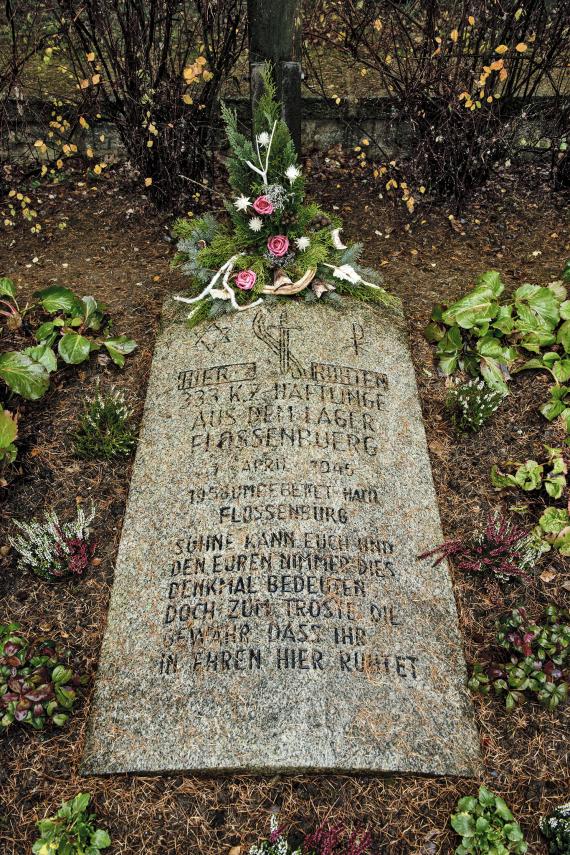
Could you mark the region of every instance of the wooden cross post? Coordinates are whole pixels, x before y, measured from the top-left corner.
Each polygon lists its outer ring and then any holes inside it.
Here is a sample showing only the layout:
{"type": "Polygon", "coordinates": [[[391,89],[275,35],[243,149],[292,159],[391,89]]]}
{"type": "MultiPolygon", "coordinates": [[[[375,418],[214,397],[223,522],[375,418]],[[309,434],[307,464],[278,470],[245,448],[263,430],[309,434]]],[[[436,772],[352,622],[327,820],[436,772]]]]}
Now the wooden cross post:
{"type": "Polygon", "coordinates": [[[269,62],[273,65],[278,98],[282,104],[282,116],[289,128],[297,151],[300,155],[301,133],[301,46],[300,37],[301,29],[298,11],[300,4],[299,0],[248,0],[250,59],[250,72],[252,107],[256,103],[262,90],[261,70],[265,62],[269,62]]]}

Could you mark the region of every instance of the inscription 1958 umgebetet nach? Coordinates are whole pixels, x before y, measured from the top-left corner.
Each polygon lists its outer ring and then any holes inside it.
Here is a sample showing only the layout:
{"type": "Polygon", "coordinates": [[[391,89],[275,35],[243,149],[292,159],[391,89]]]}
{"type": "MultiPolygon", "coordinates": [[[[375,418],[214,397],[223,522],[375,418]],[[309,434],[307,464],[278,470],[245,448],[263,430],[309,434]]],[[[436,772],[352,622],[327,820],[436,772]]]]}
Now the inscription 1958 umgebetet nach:
{"type": "Polygon", "coordinates": [[[478,763],[478,744],[464,685],[465,675],[452,591],[446,567],[435,568],[416,557],[442,538],[412,365],[400,319],[352,303],[347,311],[290,304],[224,318],[189,332],[181,323],[168,324],[157,344],[123,532],[84,761],[85,772],[201,770],[395,770],[442,774],[470,774],[478,763]]]}

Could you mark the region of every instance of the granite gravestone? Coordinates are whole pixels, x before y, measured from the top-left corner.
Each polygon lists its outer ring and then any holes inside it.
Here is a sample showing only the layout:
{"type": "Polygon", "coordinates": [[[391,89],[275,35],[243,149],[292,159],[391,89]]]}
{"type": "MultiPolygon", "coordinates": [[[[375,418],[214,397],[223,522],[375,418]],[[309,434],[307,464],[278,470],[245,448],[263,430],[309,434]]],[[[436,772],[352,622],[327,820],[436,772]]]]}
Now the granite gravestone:
{"type": "Polygon", "coordinates": [[[131,485],[83,761],[83,773],[249,770],[253,771],[350,770],[470,775],[478,766],[478,741],[468,694],[453,594],[447,567],[417,557],[443,541],[414,374],[400,314],[347,301],[344,308],[280,301],[188,329],[171,305],[154,356],[143,423],[131,485]]]}

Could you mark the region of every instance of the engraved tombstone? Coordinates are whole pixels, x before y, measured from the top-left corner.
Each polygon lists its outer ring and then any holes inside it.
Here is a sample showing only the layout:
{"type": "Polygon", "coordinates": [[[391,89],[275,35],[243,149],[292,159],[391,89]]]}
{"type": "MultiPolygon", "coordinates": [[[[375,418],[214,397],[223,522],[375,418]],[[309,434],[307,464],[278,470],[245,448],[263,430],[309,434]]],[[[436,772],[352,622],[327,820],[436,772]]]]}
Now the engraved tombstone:
{"type": "Polygon", "coordinates": [[[84,773],[243,770],[281,772],[308,770],[401,771],[432,774],[472,775],[478,764],[478,741],[469,700],[452,588],[447,567],[417,557],[440,543],[442,536],[413,369],[399,313],[346,300],[343,309],[292,302],[276,303],[218,319],[189,331],[172,306],[156,347],[121,541],[83,762],[84,773]]]}

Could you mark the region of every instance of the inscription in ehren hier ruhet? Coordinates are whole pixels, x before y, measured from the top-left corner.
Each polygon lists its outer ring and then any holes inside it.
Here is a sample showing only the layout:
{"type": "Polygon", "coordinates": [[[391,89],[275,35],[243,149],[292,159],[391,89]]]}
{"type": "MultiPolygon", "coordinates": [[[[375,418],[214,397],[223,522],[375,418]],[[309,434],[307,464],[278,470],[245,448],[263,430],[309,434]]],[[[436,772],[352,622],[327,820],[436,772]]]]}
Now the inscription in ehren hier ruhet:
{"type": "Polygon", "coordinates": [[[190,332],[180,322],[167,325],[157,344],[123,532],[83,765],[85,772],[204,770],[350,770],[469,774],[478,766],[478,744],[469,702],[452,590],[447,569],[416,558],[442,539],[415,380],[400,317],[350,303],[345,311],[294,303],[242,313],[190,332]]]}

